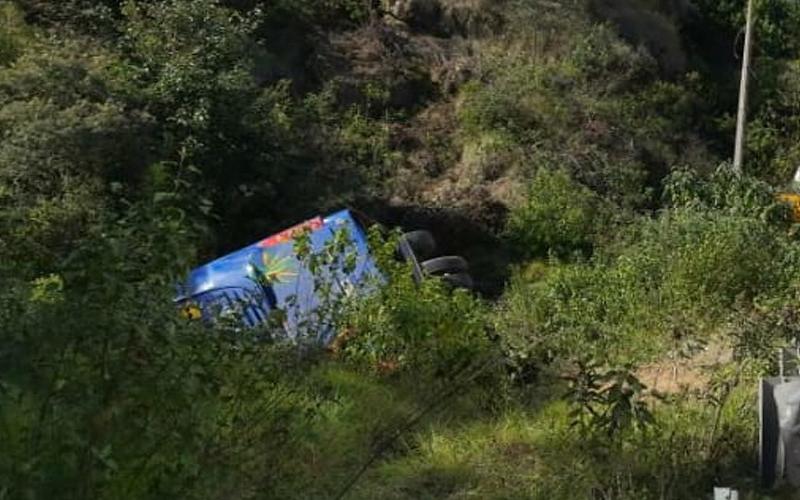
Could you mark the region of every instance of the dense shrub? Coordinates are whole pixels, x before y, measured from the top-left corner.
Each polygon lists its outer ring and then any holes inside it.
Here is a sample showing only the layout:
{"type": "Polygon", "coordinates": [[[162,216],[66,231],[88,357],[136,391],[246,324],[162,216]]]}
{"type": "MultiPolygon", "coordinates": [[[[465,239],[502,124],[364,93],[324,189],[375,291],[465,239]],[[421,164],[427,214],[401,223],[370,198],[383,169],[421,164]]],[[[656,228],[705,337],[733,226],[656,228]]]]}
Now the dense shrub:
{"type": "Polygon", "coordinates": [[[800,95],[800,59],[780,60],[769,60],[757,62],[759,72],[766,81],[754,96],[754,110],[747,134],[748,171],[772,182],[778,185],[786,185],[792,178],[797,168],[799,152],[797,146],[800,130],[797,120],[800,104],[797,96],[800,95]]]}
{"type": "Polygon", "coordinates": [[[383,269],[389,273],[390,282],[371,297],[355,302],[344,321],[345,336],[342,353],[345,359],[368,370],[415,373],[419,376],[430,375],[447,379],[461,376],[463,370],[493,362],[495,354],[489,339],[486,311],[486,305],[463,289],[449,290],[438,279],[428,279],[417,285],[408,267],[393,262],[394,239],[380,244],[380,236],[373,233],[373,248],[384,249],[378,252],[383,269]]]}
{"type": "MultiPolygon", "coordinates": [[[[759,46],[763,48],[764,54],[772,57],[793,56],[797,53],[800,21],[800,10],[796,3],[783,0],[775,0],[767,2],[756,2],[755,7],[755,31],[759,37],[759,46]]],[[[712,25],[720,26],[732,33],[736,33],[744,26],[746,9],[742,3],[735,0],[699,0],[695,2],[698,12],[705,22],[705,26],[712,25]]]]}
{"type": "Polygon", "coordinates": [[[526,202],[511,210],[506,229],[508,236],[526,256],[542,256],[551,253],[560,256],[566,256],[575,252],[589,254],[597,234],[602,232],[604,224],[601,202],[591,190],[573,181],[567,173],[561,170],[551,171],[543,169],[538,172],[531,183],[526,202]]]}
{"type": "MultiPolygon", "coordinates": [[[[577,20],[567,28],[574,34],[553,57],[542,57],[535,42],[529,51],[489,52],[481,61],[482,79],[463,86],[460,95],[458,113],[462,133],[470,140],[479,140],[487,134],[498,134],[512,146],[517,156],[511,164],[530,166],[544,164],[555,165],[569,172],[574,179],[606,198],[625,208],[641,208],[655,205],[653,195],[660,187],[660,181],[678,161],[692,163],[706,161],[703,148],[698,146],[694,131],[698,123],[692,111],[699,105],[697,75],[691,75],[673,82],[659,81],[657,63],[644,48],[636,49],[621,40],[610,26],[584,26],[577,20]]],[[[515,168],[530,179],[533,168],[515,168]]],[[[542,21],[535,17],[530,19],[533,29],[542,21]]]]}
{"type": "MultiPolygon", "coordinates": [[[[792,349],[800,340],[800,318],[796,304],[796,290],[792,290],[783,297],[778,297],[758,304],[754,307],[738,307],[725,326],[725,333],[730,336],[734,354],[741,363],[755,363],[765,374],[774,374],[778,372],[778,349],[792,349]]],[[[786,356],[790,364],[795,362],[791,356],[786,356]]]]}
{"type": "Polygon", "coordinates": [[[664,192],[665,200],[671,207],[694,209],[727,215],[756,219],[779,226],[789,222],[789,213],[775,196],[775,189],[766,182],[751,176],[739,176],[726,164],[721,164],[708,176],[701,175],[691,169],[683,168],[675,170],[666,181],[664,192]]]}
{"type": "Polygon", "coordinates": [[[623,343],[619,337],[625,334],[615,328],[614,319],[619,315],[618,294],[609,289],[609,271],[602,267],[582,264],[552,267],[540,282],[531,283],[521,278],[515,278],[509,285],[497,316],[498,328],[509,355],[521,371],[530,363],[536,364],[574,356],[583,357],[607,351],[619,343],[621,348],[633,350],[642,346],[634,346],[631,342],[623,343]]]}
{"type": "Polygon", "coordinates": [[[661,218],[659,227],[648,228],[642,236],[643,245],[635,245],[619,259],[637,268],[637,277],[642,279],[645,269],[653,269],[647,263],[640,267],[634,264],[637,256],[656,256],[663,263],[657,267],[665,271],[664,275],[655,274],[647,281],[652,282],[664,277],[663,285],[678,296],[684,296],[688,307],[692,303],[698,306],[729,305],[739,296],[750,299],[770,290],[784,288],[795,274],[794,265],[795,253],[784,235],[761,222],[746,218],[724,217],[710,217],[706,215],[688,212],[678,213],[674,219],[661,218]]]}
{"type": "MultiPolygon", "coordinates": [[[[751,87],[746,147],[747,157],[745,168],[752,174],[778,184],[787,184],[797,166],[797,150],[798,136],[796,104],[797,86],[796,69],[800,36],[800,10],[796,3],[782,0],[755,2],[754,33],[758,41],[752,64],[754,74],[758,75],[751,87]]],[[[687,26],[687,35],[702,53],[708,51],[704,78],[707,82],[709,102],[714,104],[706,108],[708,113],[718,117],[708,121],[710,135],[716,135],[717,142],[726,152],[732,149],[735,126],[734,114],[737,86],[730,85],[731,77],[739,74],[740,59],[736,55],[740,52],[742,39],[739,35],[745,24],[746,4],[733,0],[716,1],[710,0],[695,1],[697,18],[687,26]],[[729,47],[736,43],[737,50],[731,55],[729,47]],[[714,39],[709,36],[710,31],[718,34],[714,39]]]]}
{"type": "Polygon", "coordinates": [[[634,47],[622,42],[616,33],[608,26],[600,25],[593,27],[581,38],[576,41],[570,60],[575,67],[580,77],[587,82],[607,84],[606,91],[617,92],[624,91],[628,87],[633,87],[654,80],[657,75],[658,67],[655,59],[649,54],[644,46],[634,47]]]}
{"type": "Polygon", "coordinates": [[[115,24],[119,17],[120,7],[126,0],[66,0],[55,2],[51,2],[47,0],[16,0],[12,2],[17,4],[24,13],[26,18],[40,25],[50,28],[54,28],[87,35],[91,35],[105,41],[118,34],[115,24]]]}
{"type": "Polygon", "coordinates": [[[23,51],[26,44],[31,42],[31,38],[29,30],[22,20],[22,14],[12,3],[4,3],[0,5],[0,67],[7,66],[14,62],[23,51]]]}
{"type": "Polygon", "coordinates": [[[86,241],[55,273],[29,282],[21,281],[16,270],[3,263],[4,286],[0,303],[3,343],[0,353],[0,434],[5,448],[0,463],[3,494],[14,498],[96,498],[225,497],[248,498],[261,493],[282,476],[282,456],[296,438],[295,428],[313,415],[314,399],[305,393],[300,373],[304,365],[275,345],[255,343],[252,336],[228,336],[206,330],[181,318],[170,302],[176,273],[193,255],[186,236],[188,229],[179,218],[157,210],[133,208],[126,218],[106,226],[103,236],[86,241]]]}
{"type": "MultiPolygon", "coordinates": [[[[685,201],[684,206],[663,211],[656,219],[643,218],[622,233],[618,242],[605,248],[588,263],[553,267],[540,281],[532,283],[521,277],[511,283],[499,320],[513,351],[523,356],[543,359],[592,353],[611,359],[643,359],[685,340],[686,334],[705,336],[714,330],[737,303],[745,303],[785,293],[796,280],[800,256],[782,226],[770,221],[769,213],[784,213],[771,198],[761,198],[755,184],[731,178],[727,185],[718,179],[711,195],[707,192],[685,201]]],[[[680,198],[673,183],[672,196],[680,198]]],[[[702,182],[691,185],[702,191],[702,182]]]]}
{"type": "Polygon", "coordinates": [[[51,265],[53,258],[63,257],[64,253],[106,206],[109,184],[115,182],[134,182],[143,172],[151,143],[148,137],[152,123],[149,114],[127,108],[124,103],[114,97],[101,75],[101,66],[111,60],[107,54],[100,53],[91,58],[76,54],[79,46],[60,47],[49,44],[21,55],[13,66],[0,73],[0,133],[3,137],[0,148],[0,222],[8,248],[41,265],[51,265]]]}

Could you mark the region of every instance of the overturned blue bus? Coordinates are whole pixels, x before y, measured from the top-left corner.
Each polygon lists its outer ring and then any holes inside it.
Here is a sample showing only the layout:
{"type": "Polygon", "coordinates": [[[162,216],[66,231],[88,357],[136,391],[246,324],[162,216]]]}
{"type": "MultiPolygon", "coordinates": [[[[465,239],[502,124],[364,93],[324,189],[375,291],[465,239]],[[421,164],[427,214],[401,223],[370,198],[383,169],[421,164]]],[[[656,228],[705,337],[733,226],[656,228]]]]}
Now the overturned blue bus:
{"type": "MultiPolygon", "coordinates": [[[[227,315],[244,328],[256,328],[279,316],[280,327],[288,338],[293,339],[299,335],[304,321],[320,308],[322,301],[365,292],[367,282],[380,283],[383,277],[370,251],[366,230],[370,221],[350,210],[344,210],[322,217],[315,217],[194,269],[180,287],[175,301],[188,317],[212,322],[227,315]],[[338,235],[348,238],[348,265],[333,269],[310,269],[308,263],[297,255],[296,239],[303,235],[311,252],[322,252],[338,235]],[[321,298],[321,288],[328,295],[321,298]]],[[[408,262],[415,279],[420,280],[428,276],[439,276],[454,287],[472,288],[473,284],[465,259],[455,256],[433,257],[437,245],[428,231],[411,231],[400,238],[397,256],[408,262]]],[[[336,336],[333,327],[326,323],[315,328],[313,341],[326,345],[336,336]]]]}

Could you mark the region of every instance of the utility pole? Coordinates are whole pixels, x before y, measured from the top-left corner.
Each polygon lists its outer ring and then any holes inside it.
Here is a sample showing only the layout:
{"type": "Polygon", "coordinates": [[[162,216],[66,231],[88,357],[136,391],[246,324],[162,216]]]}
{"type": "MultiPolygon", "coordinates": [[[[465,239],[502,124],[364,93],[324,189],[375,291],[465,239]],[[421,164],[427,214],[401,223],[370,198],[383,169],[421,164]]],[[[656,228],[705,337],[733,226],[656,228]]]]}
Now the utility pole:
{"type": "Polygon", "coordinates": [[[737,175],[741,175],[743,170],[744,146],[745,130],[747,115],[749,72],[751,57],[753,14],[753,6],[754,0],[748,0],[747,9],[744,48],[743,52],[737,121],[733,167],[734,171],[737,175]]]}

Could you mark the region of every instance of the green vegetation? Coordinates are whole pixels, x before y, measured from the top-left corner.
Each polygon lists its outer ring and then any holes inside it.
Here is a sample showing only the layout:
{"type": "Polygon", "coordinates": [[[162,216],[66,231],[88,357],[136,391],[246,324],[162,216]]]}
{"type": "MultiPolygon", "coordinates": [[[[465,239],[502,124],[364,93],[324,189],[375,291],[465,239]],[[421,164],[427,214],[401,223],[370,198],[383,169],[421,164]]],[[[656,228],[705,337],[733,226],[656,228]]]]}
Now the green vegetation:
{"type": "MultiPolygon", "coordinates": [[[[676,499],[708,497],[716,484],[738,487],[744,498],[791,498],[791,493],[759,490],[754,459],[756,380],[776,370],[773,353],[797,340],[800,325],[800,244],[787,207],[775,201],[800,161],[800,9],[788,0],[756,0],[759,19],[746,173],[739,179],[729,169],[738,62],[732,54],[742,20],[743,1],[656,2],[645,0],[403,0],[162,0],[0,0],[0,499],[99,498],[407,498],[676,499]],[[450,290],[435,279],[416,286],[406,268],[392,260],[393,239],[372,233],[372,248],[390,278],[366,298],[325,304],[317,321],[335,321],[341,335],[329,350],[290,345],[267,327],[246,335],[223,319],[208,328],[182,318],[172,304],[173,285],[192,266],[306,218],[350,203],[390,222],[424,222],[443,233],[442,244],[471,258],[478,282],[490,284],[485,295],[450,290]]],[[[350,266],[343,238],[313,256],[298,246],[312,267],[350,266]]],[[[304,325],[313,338],[317,322],[304,325]]]]}
{"type": "Polygon", "coordinates": [[[543,256],[549,251],[562,256],[568,255],[573,252],[587,252],[591,249],[596,238],[595,233],[601,233],[605,228],[603,222],[603,211],[599,199],[590,189],[573,181],[567,172],[540,170],[536,174],[529,188],[527,203],[513,208],[507,224],[509,236],[521,250],[535,256],[543,256]]]}

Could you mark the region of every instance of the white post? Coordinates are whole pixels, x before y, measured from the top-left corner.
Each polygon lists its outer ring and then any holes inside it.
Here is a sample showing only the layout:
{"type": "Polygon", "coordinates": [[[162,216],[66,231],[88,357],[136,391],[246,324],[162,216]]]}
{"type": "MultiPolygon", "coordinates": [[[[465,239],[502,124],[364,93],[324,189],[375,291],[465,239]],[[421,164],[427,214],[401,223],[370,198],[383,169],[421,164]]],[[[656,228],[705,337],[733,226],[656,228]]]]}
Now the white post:
{"type": "Polygon", "coordinates": [[[743,55],[738,108],[734,158],[733,169],[740,176],[743,170],[744,144],[748,95],[749,69],[751,57],[752,35],[753,0],[748,0],[746,19],[745,37],[743,55]]]}
{"type": "Polygon", "coordinates": [[[714,500],[739,500],[738,490],[730,489],[731,488],[714,487],[714,500]]]}

